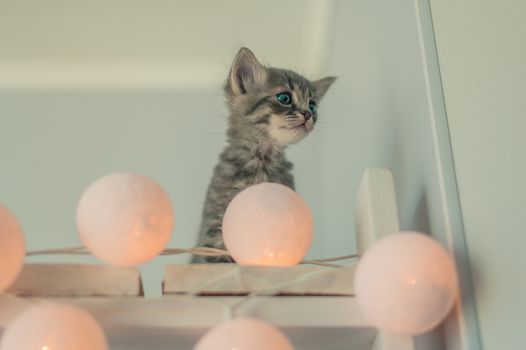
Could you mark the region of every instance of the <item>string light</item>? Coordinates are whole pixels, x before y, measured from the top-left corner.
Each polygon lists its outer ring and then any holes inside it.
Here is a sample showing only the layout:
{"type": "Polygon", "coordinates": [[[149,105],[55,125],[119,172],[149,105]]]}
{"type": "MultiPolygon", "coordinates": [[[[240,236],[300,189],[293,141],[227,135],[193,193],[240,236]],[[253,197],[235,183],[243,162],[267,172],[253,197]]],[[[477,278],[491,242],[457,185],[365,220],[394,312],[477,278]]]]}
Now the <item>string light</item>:
{"type": "Polygon", "coordinates": [[[305,201],[295,192],[284,185],[273,183],[262,183],[247,188],[236,195],[230,203],[225,211],[222,228],[224,243],[233,258],[237,263],[244,265],[275,266],[289,266],[298,264],[305,256],[310,246],[312,240],[313,222],[310,210],[305,201]]]}
{"type": "Polygon", "coordinates": [[[174,222],[172,206],[168,196],[161,187],[152,180],[144,176],[126,173],[117,173],[105,176],[90,185],[80,199],[77,211],[77,226],[81,240],[92,254],[102,260],[114,265],[125,266],[137,265],[153,258],[159,254],[170,240],[174,222]]]}

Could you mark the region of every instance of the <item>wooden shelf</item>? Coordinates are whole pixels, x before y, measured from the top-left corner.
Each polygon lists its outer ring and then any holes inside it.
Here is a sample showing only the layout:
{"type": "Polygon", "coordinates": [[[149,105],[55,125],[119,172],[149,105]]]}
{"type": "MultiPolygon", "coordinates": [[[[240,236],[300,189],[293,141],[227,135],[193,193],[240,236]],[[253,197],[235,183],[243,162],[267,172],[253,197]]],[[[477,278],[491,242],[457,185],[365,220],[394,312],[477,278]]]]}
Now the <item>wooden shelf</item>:
{"type": "MultiPolygon", "coordinates": [[[[163,297],[155,299],[143,298],[141,278],[138,269],[90,265],[27,264],[8,294],[0,295],[0,330],[19,313],[35,304],[51,300],[71,303],[87,310],[100,322],[108,337],[112,350],[165,350],[190,349],[205,331],[233,316],[246,316],[255,317],[280,327],[289,337],[297,350],[414,350],[413,339],[377,332],[363,316],[357,306],[353,290],[354,266],[331,268],[303,265],[283,268],[267,267],[248,267],[231,264],[168,265],[163,281],[163,297]]],[[[360,253],[376,240],[388,234],[398,231],[398,220],[393,180],[388,169],[368,169],[364,175],[358,197],[356,215],[358,249],[360,253]]]]}

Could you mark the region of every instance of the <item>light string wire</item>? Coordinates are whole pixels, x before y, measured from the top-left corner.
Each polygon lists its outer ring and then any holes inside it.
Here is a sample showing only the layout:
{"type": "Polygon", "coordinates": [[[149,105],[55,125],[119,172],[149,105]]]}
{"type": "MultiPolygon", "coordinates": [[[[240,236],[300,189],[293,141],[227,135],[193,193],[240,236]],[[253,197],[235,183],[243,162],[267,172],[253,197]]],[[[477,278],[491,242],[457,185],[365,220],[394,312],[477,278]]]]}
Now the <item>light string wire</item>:
{"type": "MultiPolygon", "coordinates": [[[[228,251],[220,249],[208,247],[197,247],[193,248],[168,248],[163,250],[159,255],[166,256],[184,254],[190,254],[202,256],[231,256],[228,251]]],[[[58,248],[39,250],[28,251],[25,256],[65,255],[92,255],[84,246],[76,246],[74,247],[58,248]]],[[[347,260],[358,258],[358,254],[351,254],[349,255],[339,256],[327,258],[303,260],[300,264],[309,264],[330,267],[340,267],[344,265],[334,264],[331,262],[347,260]]]]}

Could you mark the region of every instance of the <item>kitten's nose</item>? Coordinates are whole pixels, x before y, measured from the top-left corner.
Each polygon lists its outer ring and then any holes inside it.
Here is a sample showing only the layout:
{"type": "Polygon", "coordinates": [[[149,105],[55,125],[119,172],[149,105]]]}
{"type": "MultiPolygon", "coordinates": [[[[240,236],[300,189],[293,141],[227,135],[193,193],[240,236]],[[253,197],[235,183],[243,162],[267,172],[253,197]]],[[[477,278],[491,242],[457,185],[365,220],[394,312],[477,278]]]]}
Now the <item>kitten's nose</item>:
{"type": "Polygon", "coordinates": [[[306,122],[308,120],[312,117],[312,113],[309,111],[302,111],[301,113],[304,117],[306,122]]]}

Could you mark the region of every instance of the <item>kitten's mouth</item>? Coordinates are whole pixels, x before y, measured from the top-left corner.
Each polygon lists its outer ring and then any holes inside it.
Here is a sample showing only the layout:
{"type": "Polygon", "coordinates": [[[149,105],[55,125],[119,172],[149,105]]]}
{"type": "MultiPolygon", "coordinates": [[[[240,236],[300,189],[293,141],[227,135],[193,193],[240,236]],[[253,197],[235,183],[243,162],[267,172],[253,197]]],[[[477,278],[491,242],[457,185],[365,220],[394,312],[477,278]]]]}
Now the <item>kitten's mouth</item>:
{"type": "Polygon", "coordinates": [[[306,132],[310,132],[313,128],[314,127],[311,122],[310,126],[307,122],[304,122],[300,124],[292,127],[291,129],[296,130],[300,130],[306,132]]]}
{"type": "Polygon", "coordinates": [[[302,124],[291,126],[284,126],[280,127],[281,129],[297,131],[308,131],[307,127],[305,123],[302,123],[302,124]]]}

